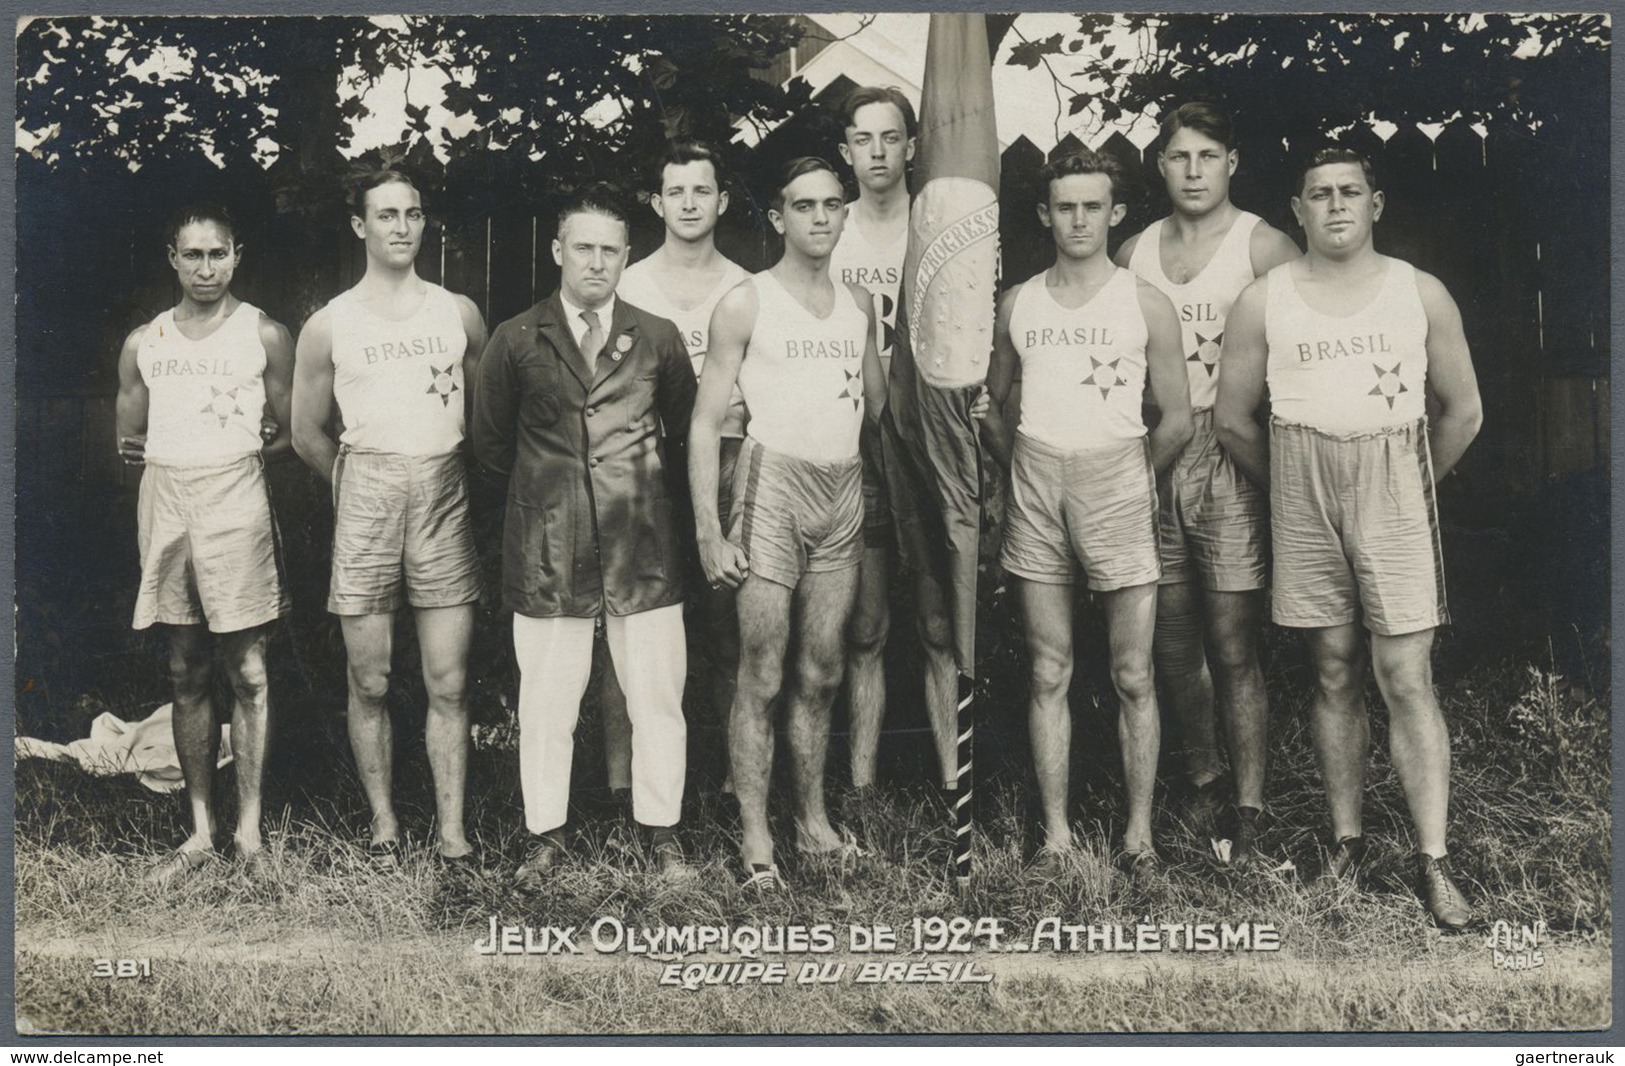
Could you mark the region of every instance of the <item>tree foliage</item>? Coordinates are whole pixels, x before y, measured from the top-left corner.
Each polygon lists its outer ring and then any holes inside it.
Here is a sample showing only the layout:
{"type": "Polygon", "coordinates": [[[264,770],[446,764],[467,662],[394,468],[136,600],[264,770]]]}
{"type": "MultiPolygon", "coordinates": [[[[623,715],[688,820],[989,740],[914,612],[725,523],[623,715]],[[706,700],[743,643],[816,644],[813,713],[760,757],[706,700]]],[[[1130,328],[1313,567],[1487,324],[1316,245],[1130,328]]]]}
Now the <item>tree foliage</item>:
{"type": "Polygon", "coordinates": [[[1142,113],[1158,114],[1196,96],[1223,99],[1252,144],[1296,147],[1360,124],[1385,121],[1400,125],[1462,121],[1527,136],[1585,127],[1605,130],[1610,25],[1606,15],[1472,14],[1266,15],[1233,14],[1191,15],[1082,15],[1077,32],[1022,44],[1009,61],[1033,68],[1048,57],[1066,55],[1091,60],[1089,72],[1071,86],[1071,114],[1090,109],[1100,122],[1115,123],[1142,113]],[[1138,41],[1139,49],[1121,47],[1126,33],[1138,41]]]}
{"type": "Polygon", "coordinates": [[[625,176],[628,159],[648,159],[670,137],[688,134],[727,143],[737,121],[771,122],[783,117],[797,102],[796,94],[751,76],[796,41],[802,30],[789,19],[753,15],[711,15],[680,18],[653,16],[397,16],[385,18],[58,17],[33,20],[19,33],[19,146],[48,168],[106,175],[202,160],[223,171],[250,167],[275,171],[282,209],[297,213],[330,191],[356,161],[345,154],[356,125],[374,112],[371,93],[392,69],[443,86],[438,120],[420,97],[408,102],[401,140],[359,161],[404,163],[445,187],[443,205],[470,204],[499,184],[509,195],[540,196],[583,178],[625,176]]]}

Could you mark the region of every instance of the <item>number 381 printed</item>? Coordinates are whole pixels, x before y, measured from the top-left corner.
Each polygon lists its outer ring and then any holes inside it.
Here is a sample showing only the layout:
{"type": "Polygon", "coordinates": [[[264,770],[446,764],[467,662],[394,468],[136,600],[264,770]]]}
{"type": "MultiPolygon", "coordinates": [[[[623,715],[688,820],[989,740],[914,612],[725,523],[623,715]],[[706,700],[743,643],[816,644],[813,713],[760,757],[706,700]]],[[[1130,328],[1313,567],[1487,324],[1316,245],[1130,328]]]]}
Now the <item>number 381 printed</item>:
{"type": "Polygon", "coordinates": [[[150,960],[146,958],[138,959],[94,959],[92,977],[100,979],[123,979],[151,977],[152,973],[150,960]]]}

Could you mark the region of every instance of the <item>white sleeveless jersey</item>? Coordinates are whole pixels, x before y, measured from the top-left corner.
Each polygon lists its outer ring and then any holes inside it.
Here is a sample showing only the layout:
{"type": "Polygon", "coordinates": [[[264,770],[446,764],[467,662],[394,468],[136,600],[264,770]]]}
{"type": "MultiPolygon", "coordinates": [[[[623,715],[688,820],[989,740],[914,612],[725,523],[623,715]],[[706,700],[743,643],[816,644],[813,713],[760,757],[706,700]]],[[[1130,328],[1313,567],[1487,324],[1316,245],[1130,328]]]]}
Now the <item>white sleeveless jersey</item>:
{"type": "Polygon", "coordinates": [[[176,326],[173,309],[161,313],[144,331],[137,357],[138,368],[149,393],[146,458],[156,463],[177,466],[213,465],[261,451],[260,429],[266,401],[263,377],[268,358],[259,334],[261,311],[245,301],[211,335],[200,340],[189,340],[176,326]]]}
{"type": "Polygon", "coordinates": [[[357,449],[413,455],[442,455],[457,449],[464,437],[464,355],[468,339],[452,293],[437,285],[429,283],[422,305],[411,317],[397,322],[382,318],[361,306],[349,291],[330,302],[334,391],[345,427],[341,441],[357,449]]]}
{"type": "Polygon", "coordinates": [[[1401,260],[1386,257],[1388,269],[1376,297],[1363,309],[1347,317],[1335,317],[1313,310],[1303,301],[1287,263],[1268,272],[1265,324],[1268,349],[1267,382],[1273,416],[1333,434],[1364,433],[1417,421],[1425,415],[1428,319],[1420,298],[1414,267],[1401,260]]]}
{"type": "Polygon", "coordinates": [[[906,226],[900,237],[889,246],[871,244],[856,221],[857,204],[848,204],[845,227],[830,259],[830,275],[838,282],[858,285],[871,292],[876,321],[876,343],[883,373],[889,378],[890,366],[895,340],[896,321],[908,242],[906,226]]]}
{"type": "MultiPolygon", "coordinates": [[[[707,351],[710,319],[720,298],[750,274],[730,260],[725,260],[726,268],[719,282],[698,306],[687,310],[680,308],[667,297],[645,259],[625,269],[617,289],[617,296],[632,305],[673,322],[682,335],[696,378],[701,375],[707,351]]],[[[742,395],[736,385],[721,427],[722,437],[743,437],[748,416],[742,395]]]]}
{"type": "Polygon", "coordinates": [[[1010,337],[1021,360],[1022,382],[1019,431],[1035,440],[1063,450],[1085,449],[1146,435],[1141,406],[1147,371],[1146,356],[1148,329],[1139,300],[1135,273],[1115,267],[1112,276],[1082,308],[1068,309],[1053,299],[1042,272],[1020,286],[1009,322],[1010,337]]]}
{"type": "Polygon", "coordinates": [[[1165,220],[1155,221],[1142,232],[1128,266],[1131,270],[1170,297],[1180,321],[1192,409],[1212,407],[1217,395],[1221,343],[1228,311],[1239,293],[1254,279],[1250,253],[1250,239],[1261,218],[1245,210],[1239,214],[1211,258],[1198,275],[1185,284],[1175,284],[1163,271],[1159,244],[1165,220]]]}
{"type": "Polygon", "coordinates": [[[759,303],[755,326],[739,373],[739,384],[750,412],[749,436],[776,452],[816,463],[856,458],[864,407],[862,371],[869,321],[848,288],[835,281],[834,311],[821,320],[803,307],[769,271],[752,276],[759,303]]]}

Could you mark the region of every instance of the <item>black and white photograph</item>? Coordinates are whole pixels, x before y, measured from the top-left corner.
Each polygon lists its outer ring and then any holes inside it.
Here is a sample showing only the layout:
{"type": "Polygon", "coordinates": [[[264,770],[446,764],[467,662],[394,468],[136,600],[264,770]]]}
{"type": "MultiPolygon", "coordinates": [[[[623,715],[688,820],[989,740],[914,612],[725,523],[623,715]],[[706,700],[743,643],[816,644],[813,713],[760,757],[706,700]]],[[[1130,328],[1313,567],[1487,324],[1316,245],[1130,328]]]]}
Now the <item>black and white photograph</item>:
{"type": "Polygon", "coordinates": [[[1612,1034],[1611,18],[1608,13],[955,12],[24,16],[15,22],[14,1043],[81,1037],[1120,1037],[1130,1034],[1612,1034]]]}

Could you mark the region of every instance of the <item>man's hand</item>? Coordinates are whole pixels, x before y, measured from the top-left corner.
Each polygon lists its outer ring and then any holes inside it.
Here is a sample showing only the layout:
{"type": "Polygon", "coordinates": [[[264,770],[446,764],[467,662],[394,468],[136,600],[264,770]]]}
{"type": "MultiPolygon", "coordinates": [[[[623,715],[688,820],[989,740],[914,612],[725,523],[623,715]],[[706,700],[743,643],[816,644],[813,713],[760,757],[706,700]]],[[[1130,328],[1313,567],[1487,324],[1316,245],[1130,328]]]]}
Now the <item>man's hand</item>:
{"type": "Polygon", "coordinates": [[[277,436],[280,430],[280,424],[268,410],[262,417],[260,429],[260,436],[264,445],[269,445],[277,436]]]}
{"type": "Polygon", "coordinates": [[[699,553],[705,575],[713,590],[723,587],[738,588],[749,574],[748,558],[743,549],[722,538],[704,539],[699,545],[699,553]]]}
{"type": "Polygon", "coordinates": [[[118,439],[118,449],[120,457],[126,465],[140,466],[144,464],[144,452],[146,437],[145,433],[136,435],[123,436],[118,439]]]}
{"type": "Polygon", "coordinates": [[[979,388],[977,395],[970,407],[969,414],[973,421],[980,422],[984,420],[990,409],[991,405],[990,393],[985,385],[979,388]]]}

